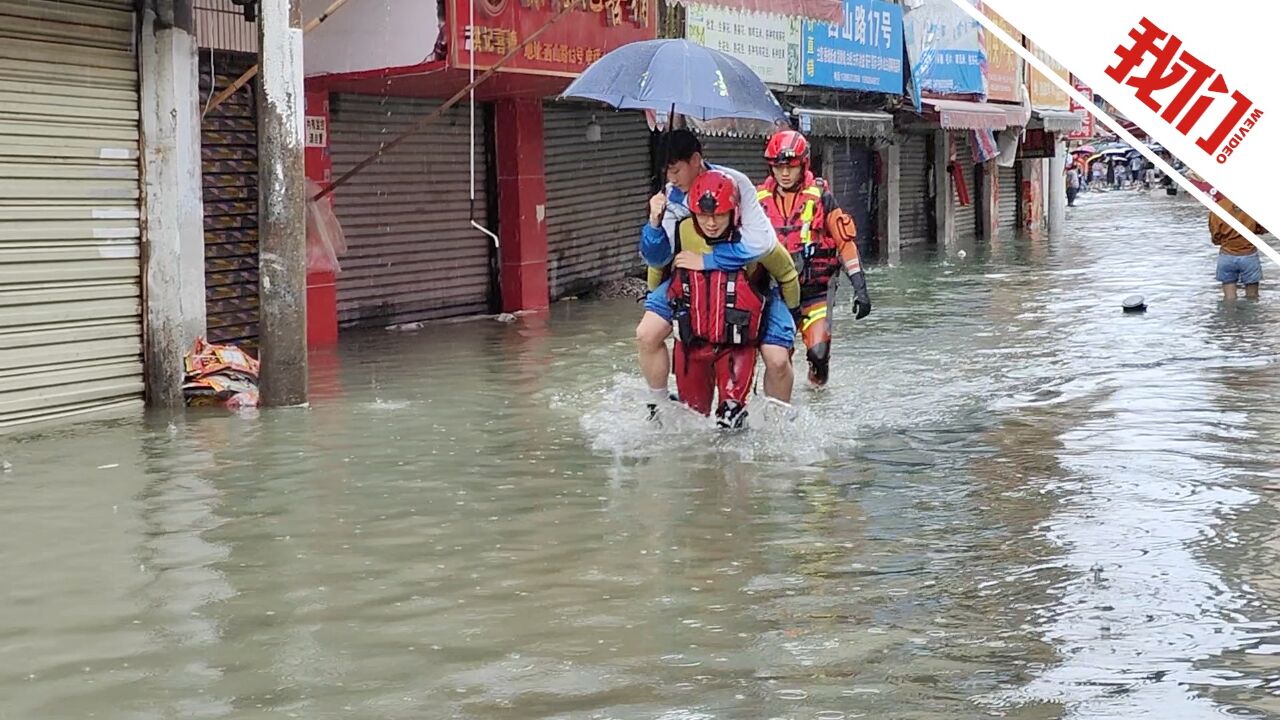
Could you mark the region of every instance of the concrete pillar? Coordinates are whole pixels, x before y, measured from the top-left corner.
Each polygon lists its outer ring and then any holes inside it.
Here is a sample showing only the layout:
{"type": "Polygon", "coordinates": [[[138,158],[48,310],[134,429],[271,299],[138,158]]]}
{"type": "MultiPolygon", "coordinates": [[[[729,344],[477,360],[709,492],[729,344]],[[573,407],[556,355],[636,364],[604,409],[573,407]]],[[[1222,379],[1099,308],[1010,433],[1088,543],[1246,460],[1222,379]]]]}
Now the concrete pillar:
{"type": "Polygon", "coordinates": [[[147,0],[143,5],[140,43],[141,89],[141,116],[145,185],[145,252],[146,322],[145,355],[149,404],[159,407],[182,407],[183,355],[206,330],[201,151],[197,48],[193,33],[192,0],[147,0]]]}
{"type": "MultiPolygon", "coordinates": [[[[308,90],[305,95],[305,106],[307,139],[305,153],[305,164],[306,176],[322,187],[332,179],[332,165],[329,140],[329,92],[325,90],[308,90]]],[[[322,347],[336,344],[338,339],[338,327],[336,293],[336,274],[328,271],[309,271],[307,275],[307,341],[309,347],[322,347]]],[[[337,202],[337,192],[324,197],[320,202],[332,204],[337,202]]]]}
{"type": "Polygon", "coordinates": [[[308,395],[308,362],[306,338],[306,262],[304,124],[303,35],[299,0],[260,0],[259,30],[261,66],[259,89],[259,189],[261,401],[267,407],[297,406],[306,403],[308,395]]]}
{"type": "Polygon", "coordinates": [[[500,250],[499,254],[502,307],[505,312],[546,309],[549,305],[548,252],[546,225],[546,183],[544,157],[543,111],[541,99],[500,99],[495,110],[495,147],[498,181],[500,250]]]}
{"type": "Polygon", "coordinates": [[[1059,135],[1055,142],[1055,156],[1049,160],[1048,193],[1048,230],[1051,235],[1061,232],[1064,228],[1066,211],[1066,186],[1065,171],[1066,153],[1064,144],[1059,135]]]}
{"type": "Polygon", "coordinates": [[[951,143],[948,130],[940,130],[933,133],[934,159],[933,175],[936,192],[935,200],[936,240],[938,246],[949,250],[953,248],[955,236],[955,207],[953,182],[949,172],[951,143]]]}
{"type": "Polygon", "coordinates": [[[880,195],[879,220],[879,239],[880,251],[892,266],[901,263],[900,213],[901,209],[901,147],[896,143],[889,143],[880,149],[881,165],[884,170],[883,184],[880,195]]]}
{"type": "Polygon", "coordinates": [[[995,159],[983,163],[978,202],[982,211],[982,220],[979,233],[981,239],[992,242],[998,239],[999,208],[998,195],[999,167],[995,159]]]}

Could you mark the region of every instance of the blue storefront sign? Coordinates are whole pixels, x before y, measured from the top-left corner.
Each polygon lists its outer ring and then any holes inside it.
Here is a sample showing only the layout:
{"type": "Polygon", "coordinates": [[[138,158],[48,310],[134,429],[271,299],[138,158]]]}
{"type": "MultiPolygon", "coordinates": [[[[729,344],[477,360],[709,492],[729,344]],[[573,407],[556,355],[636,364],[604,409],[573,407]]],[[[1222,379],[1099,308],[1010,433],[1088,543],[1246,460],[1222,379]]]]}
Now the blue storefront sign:
{"type": "Polygon", "coordinates": [[[954,4],[953,0],[924,0],[921,4],[907,12],[904,19],[904,33],[915,91],[943,94],[967,94],[986,95],[986,82],[984,72],[986,56],[982,46],[981,27],[979,23],[954,4]]]}
{"type": "Polygon", "coordinates": [[[903,93],[903,19],[901,6],[878,0],[844,0],[845,20],[841,28],[827,23],[805,22],[802,44],[804,84],[895,94],[903,93]]]}

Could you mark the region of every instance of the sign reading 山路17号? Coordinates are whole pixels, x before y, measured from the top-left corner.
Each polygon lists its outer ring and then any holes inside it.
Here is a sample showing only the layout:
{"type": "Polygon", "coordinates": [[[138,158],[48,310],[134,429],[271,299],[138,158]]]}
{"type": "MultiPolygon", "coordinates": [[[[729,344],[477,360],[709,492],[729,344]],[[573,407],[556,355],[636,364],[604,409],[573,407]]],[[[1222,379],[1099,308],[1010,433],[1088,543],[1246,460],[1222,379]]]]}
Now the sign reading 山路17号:
{"type": "Polygon", "coordinates": [[[802,42],[803,58],[803,80],[804,84],[895,94],[903,93],[903,39],[902,10],[900,6],[879,0],[844,0],[845,20],[841,28],[825,23],[805,22],[802,42]]]}

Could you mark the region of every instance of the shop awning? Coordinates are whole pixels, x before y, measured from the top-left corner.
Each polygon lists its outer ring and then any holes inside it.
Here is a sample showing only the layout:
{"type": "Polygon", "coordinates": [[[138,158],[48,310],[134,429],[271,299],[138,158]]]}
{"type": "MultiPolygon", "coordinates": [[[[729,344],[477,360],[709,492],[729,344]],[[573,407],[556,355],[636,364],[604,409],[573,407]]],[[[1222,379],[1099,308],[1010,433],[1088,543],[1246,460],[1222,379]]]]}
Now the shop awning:
{"type": "Polygon", "coordinates": [[[823,109],[794,108],[792,114],[799,120],[801,132],[816,136],[870,138],[887,138],[892,136],[894,131],[893,115],[881,112],[853,111],[843,111],[823,109]]]}
{"type": "Polygon", "coordinates": [[[673,0],[674,4],[687,5],[693,3],[735,10],[790,16],[796,16],[811,20],[843,25],[844,19],[844,7],[843,0],[673,0]]]}
{"type": "Polygon", "coordinates": [[[991,130],[1003,130],[1009,126],[1009,116],[1003,106],[969,101],[936,99],[925,98],[923,102],[931,108],[941,126],[946,129],[991,130]]]}
{"type": "Polygon", "coordinates": [[[1047,132],[1073,132],[1082,130],[1084,118],[1074,112],[1061,110],[1033,109],[1033,117],[1047,132]]]}
{"type": "Polygon", "coordinates": [[[1010,105],[999,106],[1005,110],[1008,127],[1013,128],[1023,128],[1027,127],[1033,116],[1033,110],[1030,105],[1010,105]]]}

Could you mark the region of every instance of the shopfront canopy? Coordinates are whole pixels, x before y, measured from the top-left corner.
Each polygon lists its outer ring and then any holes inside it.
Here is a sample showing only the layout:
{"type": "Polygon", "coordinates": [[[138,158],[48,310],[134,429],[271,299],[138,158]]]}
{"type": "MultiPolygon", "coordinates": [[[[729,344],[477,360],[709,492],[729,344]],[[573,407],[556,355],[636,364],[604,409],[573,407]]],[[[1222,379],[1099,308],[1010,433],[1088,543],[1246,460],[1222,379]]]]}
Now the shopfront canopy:
{"type": "Polygon", "coordinates": [[[893,115],[881,112],[859,111],[845,111],[796,107],[791,113],[798,119],[800,128],[804,132],[815,136],[869,138],[887,138],[892,136],[894,132],[893,115]]]}
{"type": "Polygon", "coordinates": [[[935,120],[945,129],[988,130],[1003,130],[1010,126],[1009,115],[1004,106],[970,101],[926,98],[923,102],[929,108],[926,114],[929,118],[935,120]]]}

